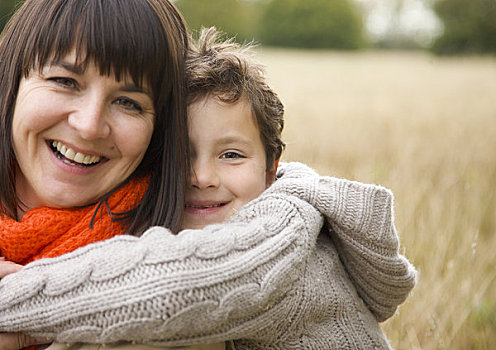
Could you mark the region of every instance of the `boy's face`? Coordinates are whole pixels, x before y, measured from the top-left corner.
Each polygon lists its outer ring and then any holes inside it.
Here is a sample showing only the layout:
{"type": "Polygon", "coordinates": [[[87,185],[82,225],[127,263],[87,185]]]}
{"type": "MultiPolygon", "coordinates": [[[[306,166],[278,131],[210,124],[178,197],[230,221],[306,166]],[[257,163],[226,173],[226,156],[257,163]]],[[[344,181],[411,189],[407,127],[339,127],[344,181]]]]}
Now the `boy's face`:
{"type": "Polygon", "coordinates": [[[276,168],[266,171],[266,155],[254,117],[249,103],[244,98],[233,104],[227,104],[212,96],[193,103],[188,108],[189,133],[192,155],[192,173],[186,196],[186,206],[181,228],[201,228],[209,224],[222,222],[233,214],[242,206],[259,195],[274,181],[276,168]]]}

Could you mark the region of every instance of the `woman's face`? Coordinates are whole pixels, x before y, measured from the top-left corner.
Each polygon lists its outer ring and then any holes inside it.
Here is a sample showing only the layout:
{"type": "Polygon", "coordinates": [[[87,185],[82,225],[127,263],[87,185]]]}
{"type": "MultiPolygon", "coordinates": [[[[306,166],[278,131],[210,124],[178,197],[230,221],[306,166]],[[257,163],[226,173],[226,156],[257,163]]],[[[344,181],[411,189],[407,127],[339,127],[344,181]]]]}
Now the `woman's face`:
{"type": "Polygon", "coordinates": [[[16,193],[27,209],[39,206],[66,208],[85,205],[95,202],[130,176],[138,166],[143,158],[152,136],[155,114],[152,93],[147,86],[143,88],[135,85],[128,76],[117,82],[113,74],[100,76],[99,69],[91,62],[84,71],[75,64],[75,54],[71,53],[59,61],[46,64],[39,73],[35,68],[28,77],[21,80],[13,119],[13,137],[15,154],[19,167],[16,177],[16,193]]]}

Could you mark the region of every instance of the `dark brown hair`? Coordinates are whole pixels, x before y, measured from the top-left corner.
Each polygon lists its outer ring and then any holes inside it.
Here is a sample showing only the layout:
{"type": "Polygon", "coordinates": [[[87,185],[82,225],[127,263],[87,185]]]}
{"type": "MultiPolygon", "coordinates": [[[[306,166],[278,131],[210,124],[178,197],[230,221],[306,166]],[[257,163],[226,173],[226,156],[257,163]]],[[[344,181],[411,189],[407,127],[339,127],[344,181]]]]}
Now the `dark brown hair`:
{"type": "MultiPolygon", "coordinates": [[[[104,75],[114,74],[117,80],[128,73],[138,86],[146,82],[151,85],[156,116],[152,138],[143,160],[131,177],[150,175],[150,184],[141,205],[121,217],[128,223],[128,232],[139,234],[151,225],[162,225],[174,230],[178,228],[182,214],[185,183],[189,169],[188,164],[188,151],[184,65],[188,42],[188,37],[183,18],[168,0],[27,0],[15,13],[5,28],[0,38],[0,202],[2,214],[15,218],[19,203],[15,190],[16,161],[12,141],[12,121],[20,80],[37,67],[41,69],[49,60],[62,58],[75,48],[78,61],[83,67],[93,61],[104,75]]],[[[109,193],[102,201],[108,199],[109,193]]]]}
{"type": "Polygon", "coordinates": [[[221,40],[221,36],[215,27],[202,29],[198,39],[191,41],[191,47],[186,66],[187,73],[188,105],[204,98],[212,95],[227,103],[234,103],[243,98],[249,102],[265,148],[267,171],[272,168],[276,160],[280,157],[285,145],[281,138],[284,122],[283,118],[284,108],[276,93],[266,83],[264,67],[253,59],[253,50],[254,46],[252,43],[238,44],[233,39],[221,40]]]}

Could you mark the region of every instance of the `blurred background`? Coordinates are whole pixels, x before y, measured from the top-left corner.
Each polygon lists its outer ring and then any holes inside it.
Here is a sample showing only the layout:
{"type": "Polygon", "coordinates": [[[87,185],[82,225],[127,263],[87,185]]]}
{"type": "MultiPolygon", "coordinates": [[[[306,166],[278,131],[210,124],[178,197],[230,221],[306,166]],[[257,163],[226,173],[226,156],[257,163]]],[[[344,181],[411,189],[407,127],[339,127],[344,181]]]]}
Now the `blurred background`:
{"type": "MultiPolygon", "coordinates": [[[[188,22],[191,29],[195,30],[203,26],[215,25],[230,36],[236,36],[239,41],[249,41],[253,40],[268,46],[353,50],[369,48],[412,49],[427,49],[439,54],[482,53],[496,52],[496,2],[492,0],[303,0],[172,0],[181,10],[188,22]]],[[[0,30],[8,19],[11,12],[21,0],[0,0],[0,30]]]]}
{"type": "MultiPolygon", "coordinates": [[[[265,66],[270,83],[286,105],[286,122],[284,136],[287,146],[282,160],[305,162],[323,174],[383,185],[393,190],[395,197],[395,220],[402,244],[402,251],[420,271],[418,285],[396,315],[382,325],[395,349],[476,349],[493,350],[496,346],[496,0],[176,0],[177,4],[194,33],[202,26],[214,25],[239,41],[256,41],[258,58],[265,66]]],[[[17,2],[13,0],[0,0],[0,27],[6,22],[17,2]]]]}

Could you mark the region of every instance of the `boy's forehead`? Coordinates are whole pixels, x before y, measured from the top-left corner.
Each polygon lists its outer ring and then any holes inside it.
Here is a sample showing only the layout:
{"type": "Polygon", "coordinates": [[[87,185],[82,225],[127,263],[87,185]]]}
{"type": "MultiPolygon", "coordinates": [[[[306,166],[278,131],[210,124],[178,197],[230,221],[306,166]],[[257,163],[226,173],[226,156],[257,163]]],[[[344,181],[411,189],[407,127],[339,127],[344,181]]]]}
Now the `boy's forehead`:
{"type": "Polygon", "coordinates": [[[222,115],[228,114],[232,117],[243,117],[244,120],[254,124],[254,125],[258,131],[258,125],[249,101],[244,98],[239,99],[234,102],[227,102],[218,96],[210,94],[194,101],[188,105],[188,120],[199,120],[203,116],[216,117],[221,118],[222,115]],[[249,116],[249,121],[245,119],[249,116]]]}
{"type": "Polygon", "coordinates": [[[193,121],[205,114],[214,111],[220,113],[216,115],[219,115],[225,111],[231,115],[231,117],[243,117],[245,122],[252,123],[260,135],[260,130],[257,119],[254,114],[254,112],[250,102],[247,98],[241,98],[233,102],[227,102],[217,95],[210,94],[198,99],[188,105],[187,112],[188,119],[190,126],[193,121]],[[244,118],[249,115],[249,119],[244,118]]]}

